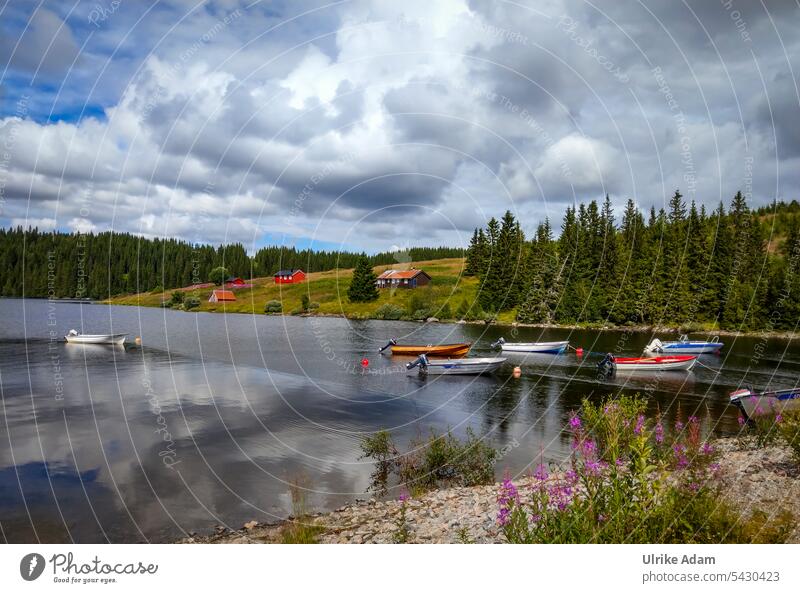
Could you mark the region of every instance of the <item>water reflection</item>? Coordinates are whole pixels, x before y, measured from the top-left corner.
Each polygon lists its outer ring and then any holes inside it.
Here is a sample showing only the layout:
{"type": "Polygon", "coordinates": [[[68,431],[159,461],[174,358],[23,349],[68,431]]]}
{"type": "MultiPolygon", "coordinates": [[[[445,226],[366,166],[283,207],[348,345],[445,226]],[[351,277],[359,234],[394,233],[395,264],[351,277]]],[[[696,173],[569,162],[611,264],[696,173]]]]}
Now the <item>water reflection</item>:
{"type": "Polygon", "coordinates": [[[421,343],[472,341],[476,357],[497,354],[488,345],[509,329],[491,326],[426,324],[181,313],[163,310],[60,304],[55,307],[59,336],[71,327],[92,333],[120,331],[144,338],[141,349],[50,342],[45,302],[0,301],[0,369],[4,422],[0,424],[0,527],[8,541],[165,541],[218,524],[237,526],[250,519],[271,520],[289,513],[288,481],[301,474],[313,488],[309,502],[319,508],[331,508],[363,495],[372,466],[360,459],[359,438],[381,428],[391,429],[401,445],[433,428],[463,436],[469,426],[504,452],[497,472],[525,473],[540,456],[551,460],[569,453],[569,440],[561,428],[584,397],[598,399],[618,391],[646,393],[651,414],[661,413],[671,422],[692,413],[710,413],[709,429],[720,432],[736,431],[736,413],[727,403],[727,393],[744,382],[794,387],[800,359],[785,341],[769,341],[756,362],[753,353],[760,341],[729,339],[721,357],[705,356],[694,372],[627,375],[602,384],[595,381],[596,352],[612,351],[623,340],[628,353],[639,354],[650,335],[518,328],[519,341],[566,339],[585,348],[586,355],[513,355],[494,377],[427,377],[405,371],[404,359],[376,353],[390,336],[421,343]],[[511,377],[513,365],[521,366],[522,378],[511,377]]]}

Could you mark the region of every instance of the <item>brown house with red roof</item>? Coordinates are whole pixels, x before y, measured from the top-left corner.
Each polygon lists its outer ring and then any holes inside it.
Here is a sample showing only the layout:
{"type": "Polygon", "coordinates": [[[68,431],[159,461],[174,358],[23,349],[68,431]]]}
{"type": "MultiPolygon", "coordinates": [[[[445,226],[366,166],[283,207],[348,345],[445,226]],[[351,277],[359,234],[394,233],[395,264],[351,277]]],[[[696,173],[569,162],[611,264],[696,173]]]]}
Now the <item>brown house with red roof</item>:
{"type": "Polygon", "coordinates": [[[387,270],[378,276],[377,283],[377,288],[415,288],[429,284],[431,277],[422,270],[415,269],[409,270],[387,270]]]}

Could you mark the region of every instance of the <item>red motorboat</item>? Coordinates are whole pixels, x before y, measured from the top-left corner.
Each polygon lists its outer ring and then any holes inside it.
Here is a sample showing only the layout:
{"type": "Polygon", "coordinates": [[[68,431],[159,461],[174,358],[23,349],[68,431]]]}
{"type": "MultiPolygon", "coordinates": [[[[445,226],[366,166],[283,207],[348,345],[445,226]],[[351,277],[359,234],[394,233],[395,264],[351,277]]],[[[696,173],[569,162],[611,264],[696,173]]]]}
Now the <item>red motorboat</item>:
{"type": "Polygon", "coordinates": [[[679,355],[675,356],[643,357],[614,357],[613,362],[615,364],[617,372],[644,371],[658,371],[675,370],[686,371],[691,370],[697,361],[697,356],[687,355],[679,355]]]}

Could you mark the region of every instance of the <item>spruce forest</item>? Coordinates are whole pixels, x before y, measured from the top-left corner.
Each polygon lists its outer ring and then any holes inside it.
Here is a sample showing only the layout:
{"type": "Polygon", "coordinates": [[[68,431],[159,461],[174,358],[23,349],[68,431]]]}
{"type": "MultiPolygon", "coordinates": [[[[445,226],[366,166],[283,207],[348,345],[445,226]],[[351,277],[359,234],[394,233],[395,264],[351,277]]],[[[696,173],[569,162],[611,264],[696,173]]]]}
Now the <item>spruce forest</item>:
{"type": "MultiPolygon", "coordinates": [[[[297,250],[293,247],[271,246],[261,248],[251,258],[242,244],[231,244],[223,246],[197,245],[173,239],[149,239],[125,233],[80,234],[44,232],[19,228],[0,230],[0,288],[2,296],[105,299],[117,295],[168,289],[209,282],[212,269],[223,266],[230,275],[245,278],[271,276],[280,269],[297,268],[312,272],[354,267],[363,254],[334,251],[297,250]]],[[[444,247],[422,247],[400,252],[386,252],[367,257],[372,265],[464,256],[464,249],[444,247]]]]}
{"type": "Polygon", "coordinates": [[[751,211],[741,193],[737,193],[727,209],[722,203],[711,213],[693,203],[687,204],[677,190],[665,210],[650,209],[647,218],[630,199],[618,223],[608,196],[601,205],[595,201],[567,209],[557,239],[548,220],[538,225],[534,236],[528,240],[510,211],[501,220],[491,219],[485,229],[476,229],[467,251],[465,273],[479,277],[480,285],[477,307],[488,313],[515,309],[518,322],[549,324],[605,323],[617,325],[662,325],[698,328],[714,326],[730,329],[753,330],[796,330],[800,317],[800,206],[796,201],[751,211]]]}

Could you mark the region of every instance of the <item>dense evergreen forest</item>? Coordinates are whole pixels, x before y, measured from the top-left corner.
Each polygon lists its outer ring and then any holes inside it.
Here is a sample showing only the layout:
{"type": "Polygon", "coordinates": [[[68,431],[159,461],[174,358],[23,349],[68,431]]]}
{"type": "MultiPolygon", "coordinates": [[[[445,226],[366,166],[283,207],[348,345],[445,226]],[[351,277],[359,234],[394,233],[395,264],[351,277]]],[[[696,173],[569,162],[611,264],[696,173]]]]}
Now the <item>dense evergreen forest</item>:
{"type": "MultiPolygon", "coordinates": [[[[347,252],[300,250],[290,247],[271,246],[260,249],[251,258],[242,244],[233,244],[224,246],[196,245],[173,239],[149,239],[124,233],[75,234],[17,228],[0,230],[0,288],[2,296],[15,296],[95,299],[162,288],[167,289],[207,282],[212,269],[223,265],[231,275],[247,278],[273,275],[280,268],[300,268],[308,272],[354,267],[361,254],[347,252]]],[[[464,249],[444,247],[422,247],[400,252],[385,252],[368,257],[373,265],[464,256],[464,249]]]]}
{"type": "Polygon", "coordinates": [[[693,203],[688,205],[677,190],[665,210],[651,209],[647,217],[629,200],[618,224],[608,196],[601,205],[595,201],[566,209],[557,240],[548,220],[539,225],[534,236],[527,240],[514,216],[508,211],[500,221],[491,219],[485,229],[476,229],[467,252],[466,273],[479,277],[481,284],[477,306],[486,312],[516,309],[517,321],[529,323],[553,323],[608,322],[620,325],[658,324],[702,327],[711,324],[733,329],[797,329],[800,314],[800,205],[794,201],[751,211],[741,193],[737,193],[727,210],[722,203],[711,213],[693,203]]]}

